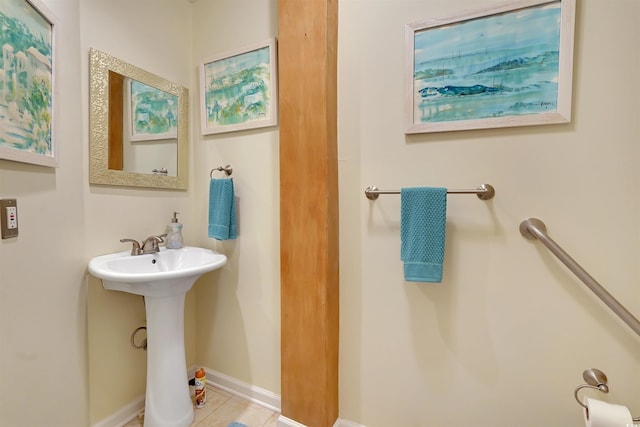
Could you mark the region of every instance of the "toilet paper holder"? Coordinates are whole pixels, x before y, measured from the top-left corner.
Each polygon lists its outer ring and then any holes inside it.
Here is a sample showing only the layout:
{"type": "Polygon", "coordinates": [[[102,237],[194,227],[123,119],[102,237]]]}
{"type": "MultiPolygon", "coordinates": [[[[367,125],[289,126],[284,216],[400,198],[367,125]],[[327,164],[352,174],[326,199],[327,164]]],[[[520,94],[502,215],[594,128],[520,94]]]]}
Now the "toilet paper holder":
{"type": "MultiPolygon", "coordinates": [[[[609,392],[608,380],[606,374],[600,370],[595,368],[590,368],[583,371],[583,378],[587,384],[584,384],[577,386],[574,392],[574,396],[576,400],[583,408],[587,409],[587,406],[578,398],[578,393],[581,389],[586,388],[594,389],[605,393],[609,392]]],[[[634,422],[640,421],[640,417],[633,418],[634,422]]]]}

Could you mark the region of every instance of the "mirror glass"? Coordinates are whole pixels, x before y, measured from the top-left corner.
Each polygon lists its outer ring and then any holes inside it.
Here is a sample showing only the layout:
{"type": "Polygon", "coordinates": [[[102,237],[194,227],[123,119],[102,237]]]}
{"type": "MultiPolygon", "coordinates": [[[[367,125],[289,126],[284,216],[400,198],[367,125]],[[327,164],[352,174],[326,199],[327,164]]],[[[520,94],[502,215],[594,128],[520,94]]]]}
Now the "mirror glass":
{"type": "Polygon", "coordinates": [[[188,141],[188,90],[178,85],[95,49],[90,49],[90,183],[156,188],[187,189],[188,141]]]}

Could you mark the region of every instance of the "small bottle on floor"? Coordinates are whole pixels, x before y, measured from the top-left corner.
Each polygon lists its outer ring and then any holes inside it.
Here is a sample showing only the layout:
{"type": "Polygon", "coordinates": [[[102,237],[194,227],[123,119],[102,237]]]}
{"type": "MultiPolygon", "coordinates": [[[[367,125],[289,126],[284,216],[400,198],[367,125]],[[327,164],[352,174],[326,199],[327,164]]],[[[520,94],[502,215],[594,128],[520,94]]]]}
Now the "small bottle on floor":
{"type": "Polygon", "coordinates": [[[205,406],[206,400],[206,390],[205,386],[206,380],[206,375],[204,369],[200,367],[195,373],[195,400],[197,408],[201,408],[205,406]]]}

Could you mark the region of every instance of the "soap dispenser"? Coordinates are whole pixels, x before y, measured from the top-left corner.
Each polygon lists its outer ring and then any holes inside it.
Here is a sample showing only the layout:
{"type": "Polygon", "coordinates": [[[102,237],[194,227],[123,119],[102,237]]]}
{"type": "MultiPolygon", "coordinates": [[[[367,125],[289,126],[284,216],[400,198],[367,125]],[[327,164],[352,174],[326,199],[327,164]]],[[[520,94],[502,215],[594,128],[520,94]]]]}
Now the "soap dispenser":
{"type": "Polygon", "coordinates": [[[170,222],[167,226],[166,235],[166,247],[169,249],[177,249],[183,247],[182,224],[178,222],[177,216],[178,212],[174,212],[170,222]]]}

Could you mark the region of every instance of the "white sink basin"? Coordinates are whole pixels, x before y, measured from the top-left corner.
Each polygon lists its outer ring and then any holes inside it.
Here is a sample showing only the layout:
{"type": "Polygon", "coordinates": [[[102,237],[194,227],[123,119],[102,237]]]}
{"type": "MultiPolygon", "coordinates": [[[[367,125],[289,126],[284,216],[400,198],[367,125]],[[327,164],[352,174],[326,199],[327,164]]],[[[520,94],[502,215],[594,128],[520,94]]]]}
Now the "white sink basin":
{"type": "Polygon", "coordinates": [[[130,251],[115,253],[96,257],[91,260],[88,267],[91,274],[102,280],[105,289],[130,293],[144,296],[147,328],[147,372],[144,427],[189,427],[194,419],[194,411],[189,389],[184,344],[184,308],[185,294],[202,274],[222,267],[227,261],[226,256],[207,249],[194,247],[185,247],[178,249],[167,249],[163,247],[158,253],[132,256],[130,251]]]}
{"type": "Polygon", "coordinates": [[[226,263],[227,259],[225,255],[214,252],[208,249],[195,247],[185,247],[178,249],[167,249],[163,247],[158,253],[133,256],[127,251],[94,257],[89,264],[89,272],[96,277],[102,279],[104,288],[110,290],[116,290],[146,296],[165,296],[188,291],[198,277],[205,273],[221,267],[226,263]]]}

